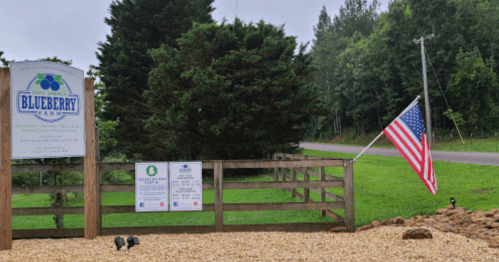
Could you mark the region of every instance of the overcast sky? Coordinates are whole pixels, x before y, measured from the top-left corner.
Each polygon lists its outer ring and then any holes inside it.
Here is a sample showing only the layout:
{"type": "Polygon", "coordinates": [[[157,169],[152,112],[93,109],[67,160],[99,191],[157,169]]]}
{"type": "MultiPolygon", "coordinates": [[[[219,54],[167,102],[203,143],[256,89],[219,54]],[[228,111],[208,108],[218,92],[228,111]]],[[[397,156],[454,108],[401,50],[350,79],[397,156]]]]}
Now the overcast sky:
{"type": "MultiPolygon", "coordinates": [[[[0,51],[4,52],[3,57],[8,60],[23,61],[56,56],[63,60],[72,60],[74,67],[87,71],[90,65],[99,65],[95,53],[98,47],[98,42],[105,41],[106,34],[110,34],[110,27],[104,22],[104,18],[109,16],[108,10],[112,0],[50,0],[46,1],[34,0],[0,0],[0,51]]],[[[317,24],[319,15],[323,5],[326,6],[328,14],[333,18],[345,0],[238,0],[236,9],[236,0],[215,0],[213,5],[216,9],[212,14],[214,19],[218,24],[224,17],[231,23],[236,15],[245,22],[257,22],[262,19],[266,22],[279,26],[284,24],[286,35],[297,36],[298,43],[312,42],[313,36],[313,26],[317,24]]],[[[388,0],[381,0],[381,11],[387,11],[388,0]]]]}

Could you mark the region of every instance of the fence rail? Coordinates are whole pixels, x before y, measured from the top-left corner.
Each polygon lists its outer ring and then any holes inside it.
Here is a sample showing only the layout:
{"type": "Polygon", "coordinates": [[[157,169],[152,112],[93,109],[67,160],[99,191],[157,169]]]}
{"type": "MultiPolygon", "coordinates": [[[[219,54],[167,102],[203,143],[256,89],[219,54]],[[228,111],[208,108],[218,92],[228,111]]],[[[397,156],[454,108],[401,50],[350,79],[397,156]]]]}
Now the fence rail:
{"type": "MultiPolygon", "coordinates": [[[[342,159],[344,162],[344,177],[339,177],[328,174],[325,173],[324,167],[319,167],[319,172],[311,170],[307,167],[289,168],[289,172],[292,176],[289,176],[286,168],[274,168],[274,180],[291,181],[297,181],[297,173],[303,174],[303,182],[309,182],[309,176],[311,175],[320,179],[320,181],[333,181],[342,183],[339,187],[344,187],[344,198],[333,193],[325,191],[325,187],[319,188],[304,188],[303,194],[296,191],[296,188],[292,188],[288,190],[291,194],[292,197],[297,196],[303,199],[304,202],[315,202],[310,197],[310,191],[311,191],[320,195],[320,202],[325,202],[326,198],[338,203],[343,203],[343,208],[332,208],[335,209],[345,209],[345,218],[331,210],[325,209],[321,211],[322,216],[328,216],[338,221],[345,221],[345,225],[348,229],[355,228],[354,218],[353,177],[353,166],[348,159],[342,159]]],[[[315,157],[293,154],[278,153],[274,155],[274,159],[290,160],[295,160],[297,159],[310,161],[310,159],[329,159],[322,157],[315,157]]]]}
{"type": "MultiPolygon", "coordinates": [[[[214,169],[214,183],[202,183],[203,190],[214,190],[215,198],[215,204],[203,204],[203,211],[174,211],[178,212],[215,212],[215,226],[172,226],[150,227],[129,227],[107,228],[102,227],[102,215],[113,213],[135,213],[135,205],[111,206],[102,206],[101,196],[102,192],[135,192],[135,184],[103,184],[99,182],[95,185],[99,198],[97,202],[97,208],[99,215],[97,230],[99,235],[121,234],[174,233],[194,233],[230,231],[323,231],[335,226],[344,226],[352,233],[355,229],[353,210],[353,161],[349,159],[340,159],[313,157],[276,153],[272,159],[266,160],[224,160],[202,161],[202,169],[214,169]],[[322,210],[322,216],[327,215],[336,220],[335,222],[317,223],[292,223],[270,224],[236,225],[223,225],[223,212],[232,211],[262,211],[264,210],[322,210]],[[290,190],[294,196],[298,196],[304,199],[303,203],[223,203],[223,190],[234,189],[266,189],[268,188],[290,190]],[[223,170],[235,168],[269,168],[285,170],[280,173],[274,173],[274,181],[250,182],[223,182],[223,170]],[[330,166],[342,166],[344,170],[344,178],[325,174],[324,168],[330,166]],[[324,190],[333,187],[344,187],[344,198],[324,190]],[[317,177],[322,180],[296,180],[296,172],[317,177]],[[321,202],[316,202],[311,200],[308,195],[310,191],[321,194],[321,202]],[[345,209],[345,218],[344,218],[329,209],[345,209]],[[285,175],[287,169],[293,170],[295,178],[285,175]],[[304,188],[305,194],[298,193],[295,188],[304,188]],[[311,171],[310,167],[319,167],[319,172],[311,171]],[[325,202],[326,198],[333,200],[333,202],[325,202]]],[[[13,230],[13,238],[42,237],[65,237],[84,236],[84,229],[51,229],[13,230]]],[[[42,208],[12,208],[12,214],[16,216],[33,215],[43,215],[84,214],[85,207],[46,207],[42,208]]],[[[40,186],[12,187],[12,194],[52,193],[84,192],[84,186],[80,185],[72,186],[40,186]]],[[[12,172],[61,171],[83,171],[83,164],[33,165],[26,165],[12,165],[12,172]]],[[[97,175],[97,181],[101,181],[101,172],[115,170],[135,170],[135,163],[130,162],[122,163],[96,163],[97,175]]]]}

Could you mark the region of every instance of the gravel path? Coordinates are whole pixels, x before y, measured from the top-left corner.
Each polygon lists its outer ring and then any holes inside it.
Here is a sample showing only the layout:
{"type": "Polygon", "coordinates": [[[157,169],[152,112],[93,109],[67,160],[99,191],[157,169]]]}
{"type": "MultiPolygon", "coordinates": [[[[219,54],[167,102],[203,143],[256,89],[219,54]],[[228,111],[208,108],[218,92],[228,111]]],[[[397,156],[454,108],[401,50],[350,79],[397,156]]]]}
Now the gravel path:
{"type": "MultiPolygon", "coordinates": [[[[444,161],[462,163],[468,163],[480,165],[488,165],[499,166],[499,154],[495,153],[485,153],[463,152],[432,151],[431,150],[432,159],[435,161],[444,161]]],[[[364,148],[364,147],[338,145],[318,143],[301,142],[300,147],[307,149],[323,151],[345,153],[359,154],[364,148]]],[[[370,147],[363,155],[377,155],[393,157],[403,157],[396,149],[376,148],[370,147]]]]}
{"type": "Polygon", "coordinates": [[[140,244],[128,250],[124,247],[118,252],[114,245],[114,236],[101,236],[92,241],[81,238],[55,239],[36,239],[14,240],[12,250],[0,251],[0,261],[343,261],[499,261],[499,249],[489,248],[487,242],[479,239],[473,240],[457,234],[441,232],[428,227],[434,238],[423,240],[402,240],[402,233],[411,227],[381,227],[355,233],[330,233],[326,232],[312,233],[256,232],[193,234],[167,234],[138,236],[140,244]]]}

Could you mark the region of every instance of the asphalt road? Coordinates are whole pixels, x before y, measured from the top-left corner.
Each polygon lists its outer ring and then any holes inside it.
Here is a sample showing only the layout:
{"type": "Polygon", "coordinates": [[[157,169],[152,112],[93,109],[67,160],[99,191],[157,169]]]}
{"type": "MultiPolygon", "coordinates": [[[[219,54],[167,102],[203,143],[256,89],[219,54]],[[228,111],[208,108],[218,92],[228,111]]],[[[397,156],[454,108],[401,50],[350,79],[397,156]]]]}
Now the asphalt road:
{"type": "MultiPolygon", "coordinates": [[[[432,161],[444,161],[462,163],[468,163],[480,165],[488,165],[499,166],[499,154],[495,153],[485,153],[463,152],[432,151],[431,150],[432,161]]],[[[301,142],[300,147],[307,149],[323,151],[345,153],[359,154],[364,148],[364,147],[338,145],[315,143],[301,142]]],[[[372,147],[364,152],[364,155],[377,155],[393,157],[402,157],[402,156],[397,149],[373,148],[372,147]]]]}

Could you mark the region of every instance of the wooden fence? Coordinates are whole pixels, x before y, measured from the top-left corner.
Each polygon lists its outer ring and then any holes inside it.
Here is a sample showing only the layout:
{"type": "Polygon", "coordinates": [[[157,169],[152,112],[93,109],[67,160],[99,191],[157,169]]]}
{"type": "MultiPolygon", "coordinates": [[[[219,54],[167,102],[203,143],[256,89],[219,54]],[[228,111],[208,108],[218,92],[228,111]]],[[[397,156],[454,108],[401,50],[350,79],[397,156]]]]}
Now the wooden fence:
{"type": "MultiPolygon", "coordinates": [[[[178,212],[215,212],[215,225],[187,226],[129,227],[102,228],[102,215],[113,213],[135,213],[135,205],[115,206],[102,206],[101,196],[102,192],[135,192],[135,184],[109,184],[95,183],[93,191],[98,192],[96,201],[97,223],[91,224],[85,223],[85,227],[92,226],[96,227],[97,235],[134,234],[169,233],[193,233],[247,231],[319,231],[328,230],[335,226],[346,226],[347,230],[351,232],[355,231],[353,197],[353,163],[351,159],[316,158],[303,156],[282,154],[275,154],[274,159],[264,160],[228,160],[202,161],[202,169],[214,169],[214,183],[203,183],[202,190],[214,190],[215,198],[214,204],[203,204],[203,211],[174,211],[178,212]],[[301,210],[311,210],[309,209],[324,210],[321,212],[334,218],[336,222],[310,223],[292,223],[237,225],[223,225],[223,211],[301,210]],[[223,203],[223,190],[232,189],[266,189],[264,188],[286,189],[303,198],[304,203],[245,203],[241,204],[223,203]],[[223,170],[236,168],[269,168],[275,170],[274,181],[254,182],[223,182],[223,170]],[[281,173],[282,181],[276,178],[278,169],[289,169],[305,173],[305,179],[300,181],[281,173]],[[324,168],[329,166],[343,166],[345,179],[324,174],[324,168]],[[344,197],[337,196],[324,190],[329,187],[344,187],[345,192],[344,197]],[[321,202],[311,202],[308,195],[310,190],[321,193],[321,202]],[[333,212],[329,209],[345,209],[345,219],[333,212]],[[308,175],[318,175],[322,179],[318,181],[308,180],[308,175]],[[305,194],[297,193],[295,188],[305,188],[305,194]],[[311,167],[319,167],[319,173],[310,170],[311,167]],[[334,200],[334,202],[325,202],[326,197],[334,200]]],[[[13,238],[66,237],[84,237],[86,228],[70,228],[68,229],[47,229],[13,230],[13,238]]],[[[45,207],[41,208],[12,208],[12,215],[17,216],[31,215],[70,214],[85,214],[84,207],[45,207]]],[[[53,193],[84,192],[84,186],[46,186],[12,187],[12,194],[53,193]]],[[[83,171],[84,164],[61,164],[59,165],[12,165],[12,172],[83,171]]],[[[96,181],[101,181],[101,172],[113,170],[135,170],[135,162],[115,163],[102,163],[96,163],[97,175],[96,181]]]]}
{"type": "MultiPolygon", "coordinates": [[[[336,181],[337,183],[335,187],[344,187],[344,193],[342,197],[327,191],[323,187],[319,188],[304,188],[303,194],[296,191],[296,188],[286,189],[291,192],[291,197],[297,196],[303,199],[303,202],[315,202],[310,197],[310,191],[314,192],[320,195],[320,203],[325,203],[327,198],[341,205],[341,208],[335,208],[338,209],[344,209],[345,213],[345,217],[343,217],[331,210],[324,209],[320,212],[322,216],[330,216],[336,221],[344,221],[348,231],[352,232],[355,230],[354,207],[353,173],[353,160],[349,159],[338,159],[343,161],[343,177],[334,176],[325,173],[325,167],[319,167],[319,172],[312,170],[308,167],[278,168],[274,168],[274,181],[282,180],[280,181],[297,181],[297,174],[303,174],[303,181],[309,181],[309,177],[313,176],[320,179],[319,181],[336,181]],[[289,170],[290,176],[288,175],[286,170],[289,170]]],[[[275,159],[296,160],[301,160],[334,159],[332,158],[318,157],[294,154],[276,153],[273,158],[275,159]]]]}

